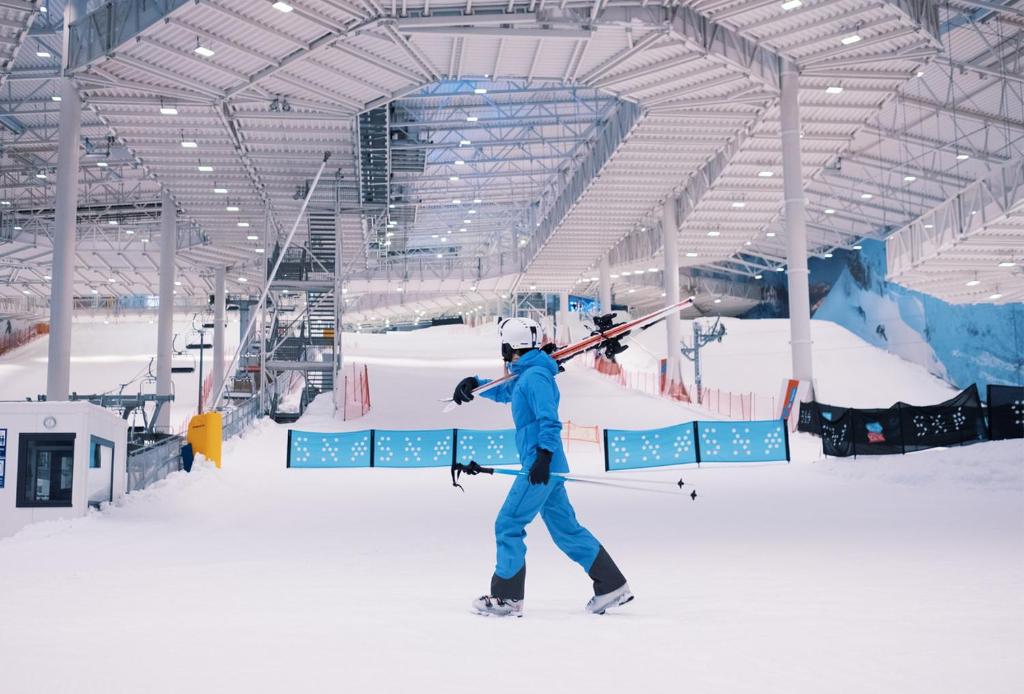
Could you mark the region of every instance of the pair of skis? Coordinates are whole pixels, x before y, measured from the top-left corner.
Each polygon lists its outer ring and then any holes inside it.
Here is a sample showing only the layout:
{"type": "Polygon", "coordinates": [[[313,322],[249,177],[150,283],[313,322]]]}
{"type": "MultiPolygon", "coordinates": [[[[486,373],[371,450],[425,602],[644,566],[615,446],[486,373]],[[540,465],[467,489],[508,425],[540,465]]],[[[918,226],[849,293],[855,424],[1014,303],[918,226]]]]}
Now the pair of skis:
{"type": "MultiPolygon", "coordinates": [[[[593,334],[582,340],[554,351],[550,356],[560,365],[573,358],[588,351],[601,349],[614,344],[633,330],[644,328],[693,305],[695,297],[691,296],[686,299],[639,317],[608,328],[598,330],[593,334]]],[[[479,386],[471,392],[475,396],[495,388],[516,378],[516,374],[509,374],[479,386]]],[[[452,398],[442,400],[446,405],[443,412],[451,412],[457,405],[452,398]]]]}

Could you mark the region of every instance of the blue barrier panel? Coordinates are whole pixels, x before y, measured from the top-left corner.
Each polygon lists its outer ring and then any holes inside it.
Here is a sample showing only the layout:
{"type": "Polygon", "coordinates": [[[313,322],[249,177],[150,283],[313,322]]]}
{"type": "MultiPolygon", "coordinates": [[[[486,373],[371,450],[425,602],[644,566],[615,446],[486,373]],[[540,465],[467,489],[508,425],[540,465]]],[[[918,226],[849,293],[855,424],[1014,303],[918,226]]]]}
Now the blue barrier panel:
{"type": "Polygon", "coordinates": [[[788,437],[784,419],[757,421],[697,421],[697,428],[699,439],[699,457],[701,463],[732,462],[784,462],[789,460],[788,437]]]}
{"type": "Polygon", "coordinates": [[[456,461],[462,464],[467,464],[472,460],[486,466],[520,464],[515,438],[515,429],[495,430],[482,430],[458,429],[455,434],[456,444],[456,461]]]}
{"type": "Polygon", "coordinates": [[[648,430],[605,430],[605,467],[608,471],[696,463],[698,460],[694,437],[693,423],[685,423],[664,428],[648,430]]]}
{"type": "Polygon", "coordinates": [[[428,467],[447,467],[451,465],[453,453],[453,429],[436,430],[374,430],[374,467],[396,467],[405,468],[428,467]]]}
{"type": "Polygon", "coordinates": [[[289,441],[287,466],[298,468],[354,468],[371,466],[371,431],[317,433],[289,430],[289,441]]]}

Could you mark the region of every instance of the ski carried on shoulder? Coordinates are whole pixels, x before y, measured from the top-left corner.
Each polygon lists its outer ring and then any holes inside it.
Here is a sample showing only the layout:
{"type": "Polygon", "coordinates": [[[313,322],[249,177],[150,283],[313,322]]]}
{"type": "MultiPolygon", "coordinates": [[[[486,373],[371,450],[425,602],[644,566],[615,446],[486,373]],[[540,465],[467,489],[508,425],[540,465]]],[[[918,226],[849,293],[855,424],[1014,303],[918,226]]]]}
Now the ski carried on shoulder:
{"type": "MultiPolygon", "coordinates": [[[[599,327],[591,335],[575,343],[550,352],[550,356],[560,365],[575,357],[588,351],[604,349],[609,356],[622,352],[626,348],[618,343],[633,330],[642,329],[692,305],[696,297],[691,296],[675,304],[664,307],[640,317],[614,325],[610,324],[615,313],[609,314],[594,322],[599,327]]],[[[515,374],[508,374],[475,388],[471,393],[475,396],[515,379],[515,374]]],[[[441,401],[447,403],[443,411],[450,412],[456,407],[454,399],[448,398],[441,401]]]]}

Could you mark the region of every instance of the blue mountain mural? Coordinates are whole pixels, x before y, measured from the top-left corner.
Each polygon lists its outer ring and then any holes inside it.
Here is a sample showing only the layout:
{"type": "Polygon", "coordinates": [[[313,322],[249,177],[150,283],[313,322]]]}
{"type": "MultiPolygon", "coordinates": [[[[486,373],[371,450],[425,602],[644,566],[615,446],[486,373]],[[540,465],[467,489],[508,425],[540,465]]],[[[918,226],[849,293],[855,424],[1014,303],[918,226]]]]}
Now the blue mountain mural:
{"type": "MultiPolygon", "coordinates": [[[[862,251],[836,251],[830,259],[812,258],[809,263],[812,314],[814,318],[838,323],[868,342],[927,368],[930,372],[961,389],[975,382],[983,389],[986,384],[1024,385],[1024,304],[952,304],[885,280],[885,246],[880,241],[864,241],[862,251]]],[[[749,318],[788,317],[786,273],[770,273],[766,278],[765,300],[743,317],[749,318]]]]}

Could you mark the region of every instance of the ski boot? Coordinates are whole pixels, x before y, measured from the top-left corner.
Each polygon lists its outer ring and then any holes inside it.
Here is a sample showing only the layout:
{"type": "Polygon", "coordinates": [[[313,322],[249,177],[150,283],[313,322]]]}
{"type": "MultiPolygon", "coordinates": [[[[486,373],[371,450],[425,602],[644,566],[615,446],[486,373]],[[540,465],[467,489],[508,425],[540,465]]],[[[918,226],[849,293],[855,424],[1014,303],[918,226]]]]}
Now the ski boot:
{"type": "Polygon", "coordinates": [[[630,590],[628,584],[623,584],[620,588],[602,595],[596,595],[586,604],[586,609],[589,613],[603,615],[607,609],[621,606],[633,600],[634,596],[630,590]]]}
{"type": "Polygon", "coordinates": [[[511,617],[522,617],[523,611],[523,600],[506,599],[485,595],[474,600],[472,604],[473,610],[478,614],[484,616],[511,617]]]}

